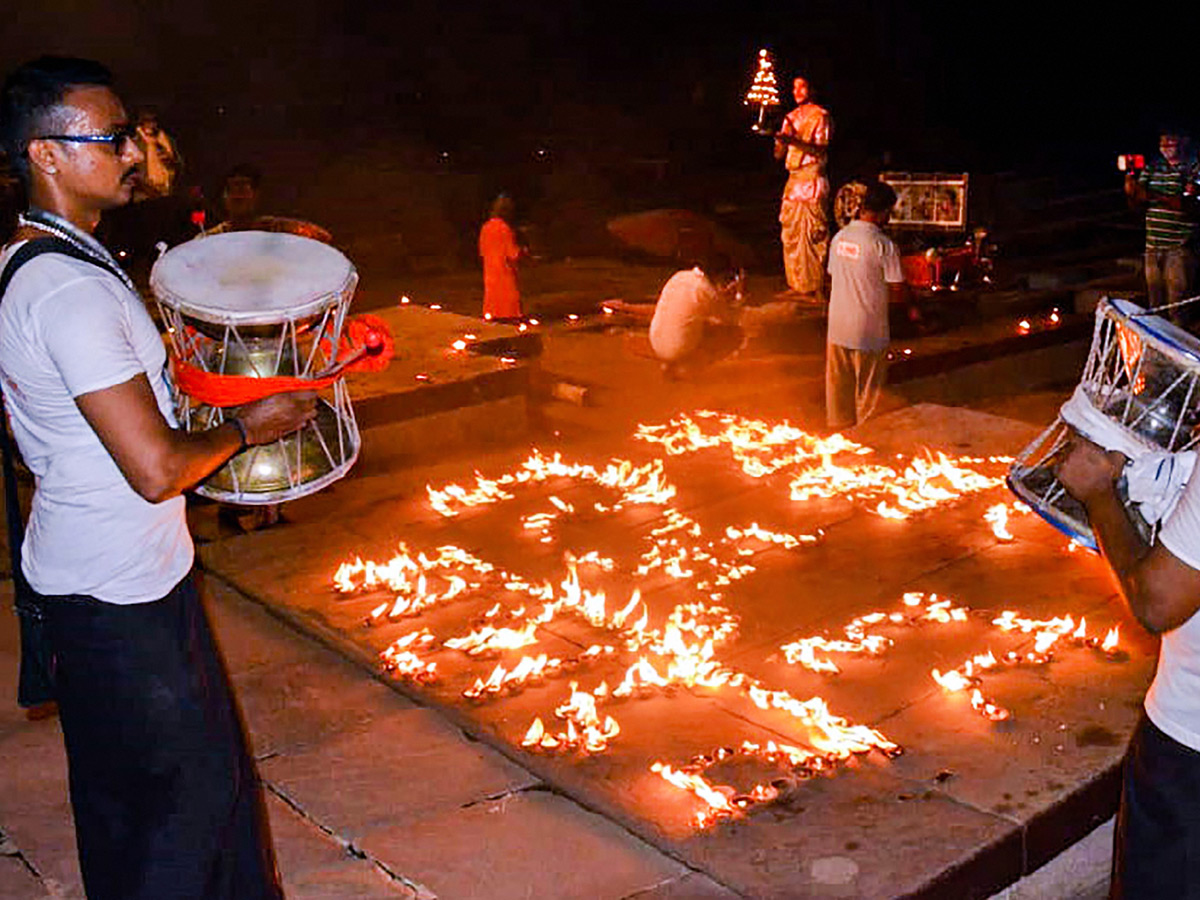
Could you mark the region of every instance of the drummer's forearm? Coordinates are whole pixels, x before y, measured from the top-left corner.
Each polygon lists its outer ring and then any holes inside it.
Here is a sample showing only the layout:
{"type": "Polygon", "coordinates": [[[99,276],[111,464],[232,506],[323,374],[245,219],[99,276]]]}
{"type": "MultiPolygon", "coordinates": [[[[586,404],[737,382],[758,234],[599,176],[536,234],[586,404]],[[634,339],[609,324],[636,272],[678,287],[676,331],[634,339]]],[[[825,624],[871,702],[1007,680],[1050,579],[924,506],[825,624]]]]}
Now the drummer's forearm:
{"type": "Polygon", "coordinates": [[[1090,497],[1086,504],[1090,523],[1102,553],[1117,579],[1123,596],[1131,612],[1148,631],[1157,635],[1172,630],[1187,621],[1200,605],[1200,573],[1173,556],[1161,543],[1152,546],[1145,541],[1135,527],[1114,488],[1090,497]]]}
{"type": "Polygon", "coordinates": [[[145,374],[140,374],[121,384],[84,394],[76,398],[78,408],[110,455],[132,489],[148,502],[159,503],[179,495],[219,467],[242,446],[241,432],[231,423],[202,432],[190,433],[172,429],[159,411],[153,391],[145,374]]]}

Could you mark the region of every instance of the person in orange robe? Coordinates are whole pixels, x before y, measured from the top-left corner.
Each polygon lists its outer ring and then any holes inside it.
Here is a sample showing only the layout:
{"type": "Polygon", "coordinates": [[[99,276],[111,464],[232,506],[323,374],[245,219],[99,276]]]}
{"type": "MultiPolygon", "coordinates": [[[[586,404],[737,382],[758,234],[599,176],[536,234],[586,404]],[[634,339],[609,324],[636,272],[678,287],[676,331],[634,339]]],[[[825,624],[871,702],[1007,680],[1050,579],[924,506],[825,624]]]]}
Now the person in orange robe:
{"type": "Polygon", "coordinates": [[[509,223],[514,213],[514,202],[506,195],[501,194],[492,204],[490,217],[482,227],[479,238],[479,253],[483,261],[484,287],[483,313],[485,318],[498,319],[516,319],[522,316],[520,296],[517,278],[517,264],[522,252],[516,238],[515,231],[509,223]]]}

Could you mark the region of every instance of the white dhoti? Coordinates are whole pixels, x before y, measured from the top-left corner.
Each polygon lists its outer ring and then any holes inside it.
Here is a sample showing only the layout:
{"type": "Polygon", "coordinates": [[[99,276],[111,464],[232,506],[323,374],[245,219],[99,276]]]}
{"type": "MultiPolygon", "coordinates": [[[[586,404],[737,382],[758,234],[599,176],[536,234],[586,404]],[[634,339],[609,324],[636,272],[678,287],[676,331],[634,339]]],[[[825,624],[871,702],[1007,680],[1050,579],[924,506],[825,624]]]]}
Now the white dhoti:
{"type": "Polygon", "coordinates": [[[828,182],[823,176],[813,177],[809,173],[793,172],[789,176],[784,190],[779,214],[785,273],[788,286],[798,293],[815,293],[821,290],[824,279],[824,268],[830,237],[825,205],[828,192],[828,182]]]}

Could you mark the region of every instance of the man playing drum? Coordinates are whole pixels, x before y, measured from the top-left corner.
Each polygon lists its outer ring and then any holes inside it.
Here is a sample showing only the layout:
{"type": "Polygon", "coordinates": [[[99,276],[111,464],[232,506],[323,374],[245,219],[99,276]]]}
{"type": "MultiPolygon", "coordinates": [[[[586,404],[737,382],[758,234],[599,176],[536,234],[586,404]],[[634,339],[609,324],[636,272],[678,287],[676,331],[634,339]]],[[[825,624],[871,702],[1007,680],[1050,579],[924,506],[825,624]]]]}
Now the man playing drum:
{"type": "Polygon", "coordinates": [[[1172,900],[1200,897],[1200,867],[1196,861],[1200,843],[1200,616],[1195,615],[1200,607],[1200,478],[1192,476],[1153,545],[1147,544],[1135,527],[1117,491],[1116,482],[1127,460],[1121,453],[1106,451],[1076,434],[1056,472],[1060,482],[1084,505],[1098,545],[1134,615],[1149,632],[1163,636],[1157,673],[1144,701],[1144,713],[1135,730],[1124,762],[1122,791],[1114,847],[1112,897],[1172,900]]]}
{"type": "Polygon", "coordinates": [[[44,610],[56,663],[55,684],[69,766],[71,799],[85,889],[91,898],[274,898],[282,896],[266,826],[260,787],[228,682],[197,596],[182,493],[246,446],[274,441],[313,418],[315,393],[282,394],[246,406],[219,427],[195,434],[177,430],[169,398],[163,343],[132,284],[92,234],[103,212],[129,202],[142,153],[107,70],[92,61],[45,57],[14,70],[0,91],[0,139],[26,190],[29,206],[0,264],[22,260],[0,303],[0,374],[16,440],[37,484],[20,566],[44,610]],[[52,251],[26,257],[32,242],[58,239],[52,251]]]}

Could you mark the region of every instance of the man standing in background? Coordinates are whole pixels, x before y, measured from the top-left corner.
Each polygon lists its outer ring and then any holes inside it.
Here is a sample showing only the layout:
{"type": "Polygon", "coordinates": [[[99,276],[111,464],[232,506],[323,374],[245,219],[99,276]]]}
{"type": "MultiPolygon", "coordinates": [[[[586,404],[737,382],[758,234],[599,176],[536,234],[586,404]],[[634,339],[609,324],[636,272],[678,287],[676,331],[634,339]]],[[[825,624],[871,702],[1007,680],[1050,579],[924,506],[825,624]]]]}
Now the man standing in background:
{"type": "Polygon", "coordinates": [[[806,78],[796,77],[793,84],[793,95],[797,105],[785,118],[775,138],[774,158],[784,160],[788,174],[779,214],[785,273],[789,289],[809,300],[820,301],[824,275],[824,264],[829,244],[829,230],[825,206],[829,188],[825,172],[832,125],[828,111],[811,101],[806,78]]]}
{"type": "Polygon", "coordinates": [[[160,127],[155,113],[146,109],[138,116],[137,135],[144,157],[141,174],[140,190],[146,198],[153,199],[169,196],[173,189],[175,177],[180,167],[180,163],[174,143],[164,130],[160,127]]]}
{"type": "Polygon", "coordinates": [[[826,374],[826,402],[827,424],[832,431],[849,427],[868,419],[878,404],[886,379],[886,353],[890,338],[888,312],[890,303],[904,300],[903,274],[897,246],[883,231],[897,200],[895,191],[886,183],[876,181],[867,186],[857,219],[838,232],[832,240],[829,267],[832,283],[828,319],[826,374]]]}
{"type": "MultiPolygon", "coordinates": [[[[1190,296],[1197,267],[1195,242],[1197,227],[1197,178],[1200,173],[1190,151],[1188,138],[1176,129],[1163,129],[1159,141],[1160,158],[1140,172],[1127,172],[1125,179],[1125,193],[1133,205],[1146,208],[1145,275],[1149,308],[1171,306],[1190,296]]],[[[1167,312],[1172,321],[1181,326],[1196,317],[1185,308],[1172,308],[1167,312]]]]}

